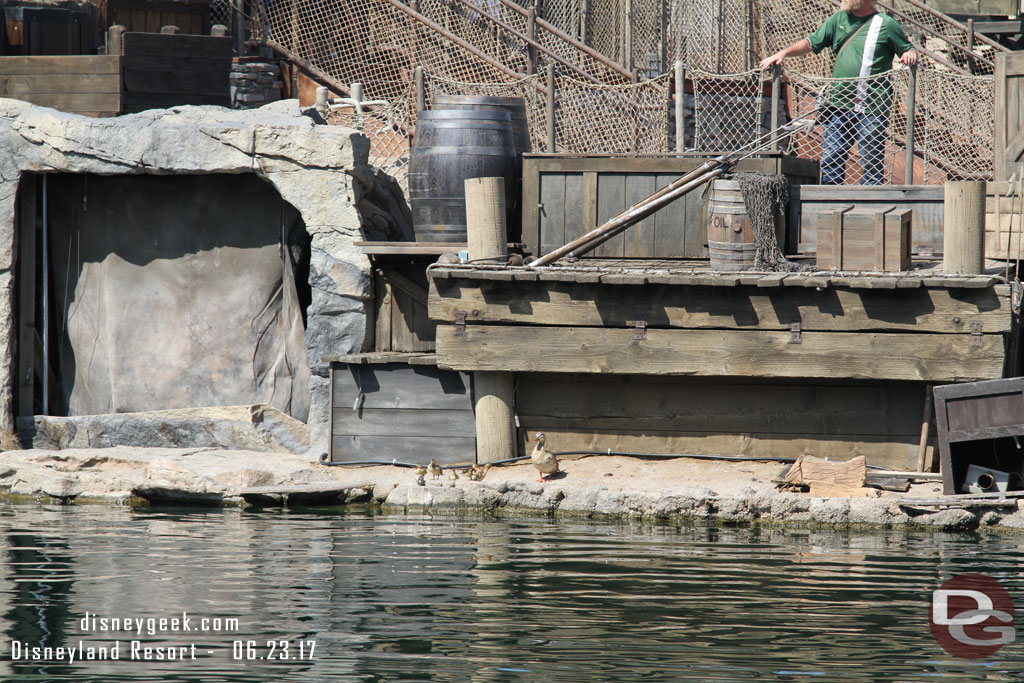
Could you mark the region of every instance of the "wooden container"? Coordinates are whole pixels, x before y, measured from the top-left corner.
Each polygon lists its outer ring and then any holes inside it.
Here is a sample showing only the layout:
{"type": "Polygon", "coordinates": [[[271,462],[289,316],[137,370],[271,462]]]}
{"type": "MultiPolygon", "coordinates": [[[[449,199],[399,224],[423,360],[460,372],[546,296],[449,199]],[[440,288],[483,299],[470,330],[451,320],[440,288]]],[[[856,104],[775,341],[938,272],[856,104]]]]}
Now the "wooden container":
{"type": "Polygon", "coordinates": [[[1024,442],[1024,379],[1020,377],[934,387],[933,391],[944,491],[946,495],[961,493],[960,489],[970,465],[1018,474],[1024,473],[1024,452],[1017,445],[1024,442]]]}
{"type": "Polygon", "coordinates": [[[738,181],[718,178],[712,181],[707,208],[708,222],[707,233],[711,269],[729,271],[751,269],[754,265],[756,246],[752,230],[738,181]]]}
{"type": "Polygon", "coordinates": [[[817,267],[821,269],[894,272],[908,270],[910,266],[911,211],[893,206],[862,209],[848,207],[821,215],[821,220],[817,232],[817,267]]]}
{"type": "Polygon", "coordinates": [[[420,111],[411,152],[408,179],[414,233],[418,242],[467,242],[464,180],[469,178],[502,177],[506,179],[506,197],[515,193],[516,153],[510,118],[508,112],[488,111],[420,111]]]}

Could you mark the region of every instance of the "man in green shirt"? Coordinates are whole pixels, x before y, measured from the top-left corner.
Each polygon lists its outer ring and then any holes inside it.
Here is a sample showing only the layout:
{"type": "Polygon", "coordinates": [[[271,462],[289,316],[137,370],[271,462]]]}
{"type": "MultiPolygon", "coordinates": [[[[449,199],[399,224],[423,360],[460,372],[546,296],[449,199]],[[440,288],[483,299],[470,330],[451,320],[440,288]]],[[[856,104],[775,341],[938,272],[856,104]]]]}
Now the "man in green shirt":
{"type": "Polygon", "coordinates": [[[823,184],[840,184],[844,182],[847,156],[855,140],[858,144],[863,184],[881,184],[883,180],[884,147],[893,87],[888,78],[870,78],[891,70],[893,58],[897,56],[903,64],[912,65],[917,62],[917,54],[899,24],[888,15],[878,13],[871,0],[843,0],[839,11],[833,14],[812,34],[760,62],[762,70],[781,64],[786,57],[803,55],[830,47],[836,55],[833,78],[850,80],[833,82],[821,101],[829,104],[823,126],[823,145],[821,168],[823,184]]]}

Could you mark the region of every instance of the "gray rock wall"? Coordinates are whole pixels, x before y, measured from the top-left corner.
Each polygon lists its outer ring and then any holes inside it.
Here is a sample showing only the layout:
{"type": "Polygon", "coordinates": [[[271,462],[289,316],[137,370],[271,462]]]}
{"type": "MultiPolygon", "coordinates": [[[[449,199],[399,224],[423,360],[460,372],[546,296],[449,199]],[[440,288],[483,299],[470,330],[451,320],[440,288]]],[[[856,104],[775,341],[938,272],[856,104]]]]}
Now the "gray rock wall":
{"type": "Polygon", "coordinates": [[[319,360],[325,355],[363,351],[372,290],[368,261],[354,242],[362,238],[360,227],[365,221],[358,205],[369,192],[354,179],[375,176],[367,165],[369,140],[357,132],[340,126],[317,125],[300,111],[297,100],[286,100],[252,110],[235,111],[222,108],[185,106],[105,119],[77,116],[15,100],[0,99],[0,426],[13,427],[14,341],[16,337],[13,309],[14,223],[15,199],[20,178],[25,172],[91,173],[105,175],[236,173],[254,173],[274,186],[283,198],[300,212],[311,237],[310,283],[313,288],[306,335],[307,352],[312,369],[309,433],[313,454],[325,450],[328,437],[328,399],[327,366],[319,360]]]}

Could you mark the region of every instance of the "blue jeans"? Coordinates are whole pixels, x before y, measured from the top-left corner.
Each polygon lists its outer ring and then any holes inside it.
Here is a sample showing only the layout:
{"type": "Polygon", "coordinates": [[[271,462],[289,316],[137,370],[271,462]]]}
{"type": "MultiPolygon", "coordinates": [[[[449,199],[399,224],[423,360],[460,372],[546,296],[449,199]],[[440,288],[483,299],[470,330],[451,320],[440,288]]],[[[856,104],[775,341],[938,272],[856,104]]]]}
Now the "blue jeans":
{"type": "Polygon", "coordinates": [[[861,185],[878,185],[883,183],[883,165],[885,145],[885,135],[888,123],[886,117],[847,110],[840,110],[833,113],[823,126],[823,149],[821,163],[822,185],[839,185],[844,183],[848,154],[855,140],[857,142],[862,172],[861,185]]]}

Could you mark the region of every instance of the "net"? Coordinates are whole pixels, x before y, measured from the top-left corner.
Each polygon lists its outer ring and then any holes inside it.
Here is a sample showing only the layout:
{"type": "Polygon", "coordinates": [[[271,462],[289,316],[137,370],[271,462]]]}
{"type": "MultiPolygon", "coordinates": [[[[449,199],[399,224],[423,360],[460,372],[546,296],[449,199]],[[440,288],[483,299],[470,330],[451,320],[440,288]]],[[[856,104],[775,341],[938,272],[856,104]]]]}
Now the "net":
{"type": "Polygon", "coordinates": [[[732,177],[738,181],[756,245],[754,261],[754,270],[761,270],[787,272],[800,268],[786,259],[779,246],[776,230],[777,221],[788,201],[788,181],[785,176],[756,173],[737,173],[732,177]]]}

